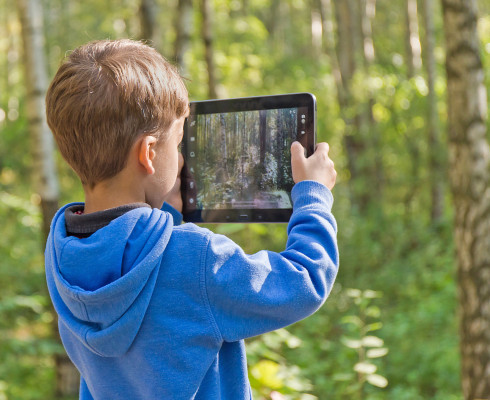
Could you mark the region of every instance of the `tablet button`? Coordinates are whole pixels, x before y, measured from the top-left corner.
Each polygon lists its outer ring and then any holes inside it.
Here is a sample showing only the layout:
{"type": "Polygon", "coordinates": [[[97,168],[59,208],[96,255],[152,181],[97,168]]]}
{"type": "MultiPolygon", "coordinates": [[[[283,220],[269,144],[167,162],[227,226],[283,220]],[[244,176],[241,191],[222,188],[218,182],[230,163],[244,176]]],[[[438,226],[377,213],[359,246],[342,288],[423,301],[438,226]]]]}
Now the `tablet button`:
{"type": "Polygon", "coordinates": [[[239,220],[243,222],[246,221],[250,220],[249,219],[249,215],[245,214],[241,214],[240,216],[239,214],[239,220]]]}

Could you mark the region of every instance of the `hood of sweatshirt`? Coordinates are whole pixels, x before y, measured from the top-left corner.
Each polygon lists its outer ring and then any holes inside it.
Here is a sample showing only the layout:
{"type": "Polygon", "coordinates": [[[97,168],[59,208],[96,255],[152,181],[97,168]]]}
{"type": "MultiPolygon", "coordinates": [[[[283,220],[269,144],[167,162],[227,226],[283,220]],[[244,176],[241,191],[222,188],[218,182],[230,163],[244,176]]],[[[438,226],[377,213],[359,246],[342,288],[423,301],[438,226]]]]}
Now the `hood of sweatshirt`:
{"type": "Polygon", "coordinates": [[[53,220],[46,247],[45,257],[47,284],[55,308],[59,316],[59,321],[91,351],[103,357],[113,357],[120,356],[127,352],[138,333],[154,290],[163,254],[172,233],[173,219],[169,214],[156,209],[142,207],[132,210],[117,218],[87,238],[81,239],[66,234],[64,209],[75,204],[69,204],[58,211],[53,220]]]}

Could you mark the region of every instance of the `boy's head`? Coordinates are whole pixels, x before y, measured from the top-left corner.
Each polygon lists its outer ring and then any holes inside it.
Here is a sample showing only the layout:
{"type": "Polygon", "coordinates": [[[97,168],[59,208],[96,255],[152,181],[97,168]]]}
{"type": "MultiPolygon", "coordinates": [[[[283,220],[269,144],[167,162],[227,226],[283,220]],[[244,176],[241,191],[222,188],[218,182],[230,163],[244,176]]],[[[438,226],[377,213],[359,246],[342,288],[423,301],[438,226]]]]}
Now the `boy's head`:
{"type": "Polygon", "coordinates": [[[79,176],[83,184],[91,188],[97,184],[116,175],[124,168],[131,148],[137,139],[143,135],[150,135],[164,141],[170,127],[175,120],[184,116],[188,109],[188,93],[178,71],[171,65],[154,49],[140,42],[125,39],[113,41],[105,40],[91,42],[76,49],[65,59],[55,76],[47,92],[46,101],[47,120],[62,155],[79,176]]]}

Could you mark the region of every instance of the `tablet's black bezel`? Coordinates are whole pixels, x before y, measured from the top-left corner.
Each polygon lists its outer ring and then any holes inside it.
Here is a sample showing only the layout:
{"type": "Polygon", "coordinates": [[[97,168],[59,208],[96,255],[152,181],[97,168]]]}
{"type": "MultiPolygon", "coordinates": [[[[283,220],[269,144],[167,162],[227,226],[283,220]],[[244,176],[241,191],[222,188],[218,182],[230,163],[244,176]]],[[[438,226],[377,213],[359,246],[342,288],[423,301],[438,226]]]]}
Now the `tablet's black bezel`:
{"type": "MultiPolygon", "coordinates": [[[[316,100],[314,95],[310,93],[295,93],[278,95],[198,101],[190,103],[190,114],[184,125],[184,137],[182,143],[182,152],[185,161],[189,158],[188,121],[194,119],[196,115],[276,109],[287,108],[307,108],[306,119],[304,126],[304,134],[298,133],[297,139],[305,147],[307,156],[313,154],[316,140],[316,100]]],[[[195,199],[197,198],[196,185],[191,183],[192,178],[185,165],[182,172],[181,182],[181,189],[183,201],[183,215],[186,222],[206,223],[253,222],[283,223],[288,222],[293,208],[277,209],[201,209],[195,208],[195,199]]]]}

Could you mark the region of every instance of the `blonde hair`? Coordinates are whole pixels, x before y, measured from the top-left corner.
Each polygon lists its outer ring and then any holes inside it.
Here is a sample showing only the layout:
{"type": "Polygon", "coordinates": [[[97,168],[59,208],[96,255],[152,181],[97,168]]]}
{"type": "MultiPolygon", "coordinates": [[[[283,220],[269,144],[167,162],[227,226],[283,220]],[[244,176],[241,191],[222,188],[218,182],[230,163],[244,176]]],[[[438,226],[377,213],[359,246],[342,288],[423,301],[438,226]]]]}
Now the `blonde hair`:
{"type": "Polygon", "coordinates": [[[63,61],[48,89],[46,97],[47,121],[63,157],[79,176],[83,184],[93,188],[97,183],[114,176],[123,169],[126,164],[130,149],[139,136],[143,134],[154,136],[165,140],[168,129],[174,120],[184,115],[188,107],[188,94],[182,79],[176,69],[161,56],[156,50],[140,42],[124,39],[115,41],[105,40],[91,42],[76,49],[63,61]]]}

